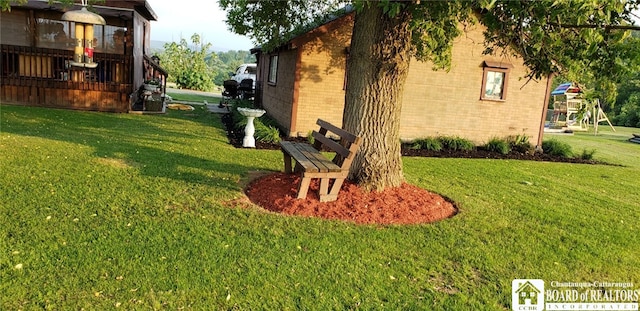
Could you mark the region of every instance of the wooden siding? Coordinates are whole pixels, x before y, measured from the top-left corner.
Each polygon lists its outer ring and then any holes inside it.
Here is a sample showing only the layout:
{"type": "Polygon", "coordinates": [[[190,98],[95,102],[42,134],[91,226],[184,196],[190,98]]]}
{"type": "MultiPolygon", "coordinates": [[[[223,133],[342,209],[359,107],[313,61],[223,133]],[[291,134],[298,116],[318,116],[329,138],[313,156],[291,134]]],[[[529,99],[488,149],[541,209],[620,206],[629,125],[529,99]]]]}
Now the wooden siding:
{"type": "Polygon", "coordinates": [[[129,95],[134,91],[131,79],[132,58],[124,55],[95,53],[95,60],[99,65],[94,69],[79,69],[68,66],[68,60],[72,59],[73,51],[4,45],[0,45],[0,66],[1,79],[0,86],[0,100],[4,103],[19,104],[37,106],[118,112],[127,112],[130,106],[129,101],[129,95]]]}

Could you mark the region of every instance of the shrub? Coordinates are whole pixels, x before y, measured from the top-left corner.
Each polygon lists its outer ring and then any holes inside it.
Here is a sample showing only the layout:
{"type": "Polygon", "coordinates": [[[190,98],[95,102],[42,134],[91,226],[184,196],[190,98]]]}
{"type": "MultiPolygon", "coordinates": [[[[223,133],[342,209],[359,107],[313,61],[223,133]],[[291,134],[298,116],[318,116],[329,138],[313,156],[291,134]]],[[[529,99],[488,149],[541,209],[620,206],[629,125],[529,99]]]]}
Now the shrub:
{"type": "Polygon", "coordinates": [[[278,128],[270,126],[263,124],[260,120],[256,119],[255,124],[256,128],[255,135],[256,140],[266,143],[278,143],[280,140],[280,132],[278,128]]]}
{"type": "Polygon", "coordinates": [[[470,151],[474,149],[475,145],[469,140],[463,138],[457,137],[450,137],[444,136],[438,138],[442,146],[442,149],[453,151],[470,151]]]}
{"type": "Polygon", "coordinates": [[[509,142],[507,140],[498,138],[492,138],[485,146],[485,147],[488,151],[500,153],[500,154],[505,155],[511,152],[511,146],[509,142]]]}
{"type": "Polygon", "coordinates": [[[529,138],[527,135],[521,134],[517,134],[519,135],[515,135],[507,137],[507,141],[509,142],[512,152],[513,151],[521,153],[530,154],[534,153],[535,149],[535,147],[529,142],[529,138]]]}
{"type": "Polygon", "coordinates": [[[596,151],[595,149],[590,150],[584,149],[583,148],[582,154],[581,152],[580,158],[584,160],[592,160],[594,155],[596,151]]]}
{"type": "MultiPolygon", "coordinates": [[[[255,134],[254,135],[257,141],[268,143],[278,143],[281,138],[279,129],[275,120],[265,115],[254,119],[255,134]]],[[[231,115],[235,129],[240,132],[243,132],[247,122],[247,118],[241,115],[236,109],[240,107],[249,108],[255,108],[251,102],[243,100],[234,101],[234,107],[232,110],[231,115]]]]}
{"type": "Polygon", "coordinates": [[[615,124],[630,127],[640,127],[640,93],[633,93],[621,107],[618,115],[612,118],[615,124]]]}
{"type": "Polygon", "coordinates": [[[422,149],[422,147],[419,141],[413,141],[415,142],[410,142],[408,145],[410,149],[414,150],[418,150],[422,149]]]}
{"type": "Polygon", "coordinates": [[[543,141],[542,146],[544,153],[549,154],[554,156],[558,156],[566,158],[569,158],[573,156],[573,154],[571,146],[565,143],[552,139],[550,140],[543,141]]]}
{"type": "Polygon", "coordinates": [[[415,149],[420,149],[432,151],[441,151],[442,149],[442,144],[439,139],[431,137],[427,137],[429,138],[425,138],[417,140],[413,143],[412,148],[415,149]]]}

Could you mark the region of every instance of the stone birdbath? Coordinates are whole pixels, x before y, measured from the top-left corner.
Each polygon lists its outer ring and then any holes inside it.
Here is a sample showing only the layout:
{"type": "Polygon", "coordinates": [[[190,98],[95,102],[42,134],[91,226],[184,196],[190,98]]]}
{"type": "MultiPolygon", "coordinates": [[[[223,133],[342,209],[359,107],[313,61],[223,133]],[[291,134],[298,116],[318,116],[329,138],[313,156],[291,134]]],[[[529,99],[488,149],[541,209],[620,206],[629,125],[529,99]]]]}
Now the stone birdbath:
{"type": "Polygon", "coordinates": [[[255,148],[255,137],[254,139],[255,128],[253,123],[255,117],[260,117],[266,113],[266,111],[261,109],[237,108],[238,112],[247,118],[247,123],[244,130],[245,134],[243,141],[243,147],[250,148],[255,148]]]}

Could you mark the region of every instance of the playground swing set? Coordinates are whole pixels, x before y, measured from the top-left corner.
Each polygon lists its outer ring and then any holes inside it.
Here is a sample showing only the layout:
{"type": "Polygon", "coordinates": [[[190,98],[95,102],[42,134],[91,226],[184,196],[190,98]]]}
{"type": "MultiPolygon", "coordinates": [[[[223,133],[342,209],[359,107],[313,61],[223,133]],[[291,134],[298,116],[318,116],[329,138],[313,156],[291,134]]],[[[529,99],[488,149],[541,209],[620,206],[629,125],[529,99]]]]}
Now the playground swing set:
{"type": "Polygon", "coordinates": [[[599,99],[589,101],[583,98],[582,88],[576,84],[571,82],[561,84],[550,93],[553,97],[553,113],[549,125],[549,129],[560,129],[563,131],[569,130],[574,131],[587,131],[591,122],[593,122],[594,132],[597,136],[599,123],[606,121],[615,133],[615,129],[603,110],[601,105],[599,99]]]}

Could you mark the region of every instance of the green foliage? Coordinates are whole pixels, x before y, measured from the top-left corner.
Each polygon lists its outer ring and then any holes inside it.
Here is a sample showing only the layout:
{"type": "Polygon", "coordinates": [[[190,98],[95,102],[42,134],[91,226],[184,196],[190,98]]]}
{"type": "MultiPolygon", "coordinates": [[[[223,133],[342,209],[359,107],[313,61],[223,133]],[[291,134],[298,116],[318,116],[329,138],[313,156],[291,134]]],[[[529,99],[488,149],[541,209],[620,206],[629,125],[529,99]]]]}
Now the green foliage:
{"type": "Polygon", "coordinates": [[[475,147],[474,143],[467,139],[459,137],[444,136],[438,138],[442,146],[442,149],[453,151],[472,151],[475,147]]]}
{"type": "Polygon", "coordinates": [[[271,143],[273,144],[278,143],[281,139],[280,132],[278,128],[270,125],[265,125],[261,120],[255,123],[256,130],[255,135],[256,140],[267,143],[271,143]]]}
{"type": "Polygon", "coordinates": [[[227,12],[227,23],[233,31],[239,34],[250,36],[254,41],[262,44],[262,48],[267,51],[280,45],[290,38],[286,35],[297,29],[305,27],[310,24],[317,23],[327,17],[327,12],[333,11],[345,2],[338,0],[319,0],[315,1],[301,0],[271,1],[219,0],[219,6],[227,12]]]}
{"type": "Polygon", "coordinates": [[[217,85],[223,85],[223,81],[228,80],[230,77],[241,64],[248,63],[255,63],[256,61],[255,57],[248,51],[235,51],[231,50],[226,52],[218,52],[217,54],[213,54],[207,57],[207,63],[214,70],[213,82],[217,85]]]}
{"type": "Polygon", "coordinates": [[[205,91],[210,91],[213,87],[212,73],[213,71],[207,64],[205,59],[212,44],[202,42],[199,35],[193,34],[191,38],[192,45],[196,47],[193,50],[186,39],[182,38],[179,43],[172,42],[164,45],[164,50],[159,56],[162,62],[162,66],[169,72],[169,81],[175,82],[179,87],[189,89],[205,91]]]}
{"type": "Polygon", "coordinates": [[[181,88],[196,90],[205,91],[210,91],[213,87],[213,82],[208,72],[204,71],[191,70],[187,69],[188,70],[182,70],[177,74],[175,83],[181,88]]]}
{"type": "Polygon", "coordinates": [[[488,151],[495,152],[505,155],[511,152],[511,146],[509,142],[507,140],[498,138],[492,138],[484,146],[488,151]]]}
{"type": "MultiPolygon", "coordinates": [[[[627,24],[632,21],[631,12],[638,7],[638,0],[624,1],[588,1],[558,0],[551,3],[547,1],[499,1],[491,0],[469,1],[375,1],[354,0],[353,4],[358,13],[374,5],[380,7],[388,16],[395,16],[404,11],[409,11],[412,17],[411,30],[415,56],[419,59],[433,61],[436,68],[449,68],[452,42],[454,38],[461,34],[459,23],[475,23],[473,12],[479,12],[480,20],[487,28],[486,39],[488,46],[487,53],[508,47],[514,48],[523,58],[530,70],[529,77],[541,78],[553,73],[572,71],[575,75],[588,76],[598,81],[594,85],[596,89],[606,91],[625,74],[634,71],[640,63],[640,49],[629,48],[628,39],[634,39],[630,31],[618,30],[614,26],[627,24]]],[[[268,43],[271,48],[288,40],[286,34],[326,19],[329,13],[335,11],[344,1],[325,0],[312,2],[301,0],[277,1],[257,1],[223,0],[218,5],[227,12],[227,24],[237,33],[250,36],[257,42],[268,43]]]]}
{"type": "Polygon", "coordinates": [[[581,154],[580,154],[579,158],[585,160],[592,160],[596,151],[595,149],[587,150],[586,148],[584,149],[583,149],[581,154]]]}
{"type": "Polygon", "coordinates": [[[525,153],[530,154],[534,153],[535,149],[533,145],[529,141],[529,136],[523,134],[520,134],[507,137],[507,141],[510,146],[512,151],[515,151],[521,153],[525,153]]]}
{"type": "Polygon", "coordinates": [[[313,135],[313,131],[309,131],[306,138],[307,138],[308,143],[313,145],[315,142],[315,137],[313,135]]]}
{"type": "Polygon", "coordinates": [[[567,158],[573,157],[573,153],[571,145],[564,142],[559,141],[555,139],[550,139],[552,140],[547,140],[543,141],[542,148],[544,153],[556,156],[567,158]]]}
{"type": "MultiPolygon", "coordinates": [[[[278,143],[281,139],[281,134],[277,122],[268,116],[264,115],[261,117],[254,119],[255,134],[254,134],[256,141],[267,143],[278,143]]],[[[243,100],[237,100],[234,104],[231,114],[234,126],[239,131],[243,131],[247,123],[247,118],[241,115],[237,110],[237,108],[255,108],[253,104],[249,101],[243,100]]]]}
{"type": "Polygon", "coordinates": [[[630,35],[630,31],[618,30],[602,25],[623,25],[631,22],[630,10],[637,7],[638,1],[581,1],[560,0],[554,1],[550,10],[548,1],[533,1],[525,3],[512,1],[498,1],[494,7],[483,12],[482,23],[488,27],[487,40],[490,51],[497,47],[511,46],[523,56],[525,63],[531,70],[530,77],[543,78],[549,73],[561,73],[568,69],[575,74],[581,73],[590,75],[594,79],[599,75],[599,80],[605,84],[615,81],[624,73],[638,66],[638,52],[624,47],[624,42],[630,35]]]}
{"type": "Polygon", "coordinates": [[[412,148],[416,149],[420,149],[432,151],[441,151],[443,147],[443,146],[441,142],[438,138],[432,137],[428,137],[426,138],[420,139],[415,141],[412,148]]]}
{"type": "Polygon", "coordinates": [[[614,124],[623,126],[632,127],[640,127],[640,92],[631,94],[625,103],[620,107],[619,114],[615,116],[612,120],[614,124]]]}
{"type": "Polygon", "coordinates": [[[618,95],[615,107],[607,112],[614,125],[636,127],[640,127],[640,71],[638,71],[628,79],[623,81],[618,84],[618,95]]]}

